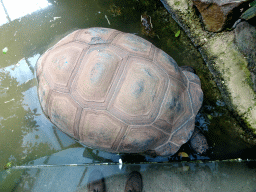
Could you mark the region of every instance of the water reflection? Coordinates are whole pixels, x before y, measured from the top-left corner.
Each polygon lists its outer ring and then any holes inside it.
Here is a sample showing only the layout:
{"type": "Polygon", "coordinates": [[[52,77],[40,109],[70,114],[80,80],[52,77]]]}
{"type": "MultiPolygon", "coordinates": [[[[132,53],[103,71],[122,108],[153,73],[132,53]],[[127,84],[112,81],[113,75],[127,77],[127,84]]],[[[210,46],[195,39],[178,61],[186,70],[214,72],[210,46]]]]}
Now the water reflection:
{"type": "Polygon", "coordinates": [[[48,119],[44,115],[42,111],[38,100],[35,73],[34,69],[36,62],[40,55],[36,53],[33,57],[21,59],[17,64],[0,69],[0,108],[1,106],[0,115],[0,127],[1,125],[0,133],[1,137],[0,144],[0,172],[6,163],[10,162],[14,165],[20,165],[35,159],[55,152],[76,144],[74,140],[70,138],[63,133],[55,129],[48,119]]]}
{"type": "MultiPolygon", "coordinates": [[[[8,18],[6,14],[5,13],[4,6],[2,6],[2,4],[0,6],[0,26],[8,22],[8,18]]],[[[1,1],[1,3],[2,3],[2,0],[1,1]]]]}
{"type": "Polygon", "coordinates": [[[23,1],[17,0],[0,0],[1,4],[0,9],[0,26],[6,23],[16,19],[32,13],[36,11],[47,7],[51,5],[47,0],[21,0],[23,1]]]}
{"type": "Polygon", "coordinates": [[[3,167],[3,165],[10,161],[14,164],[24,163],[30,159],[33,159],[33,156],[37,155],[36,151],[42,151],[46,156],[45,152],[51,150],[50,148],[43,143],[37,143],[33,145],[30,140],[23,139],[24,137],[35,131],[38,131],[38,125],[35,119],[39,115],[34,107],[30,108],[26,102],[24,95],[31,88],[31,83],[29,78],[34,78],[30,70],[26,70],[24,63],[19,66],[17,65],[8,67],[0,70],[1,93],[0,102],[1,109],[0,113],[1,119],[0,123],[1,127],[0,132],[1,136],[0,145],[0,167],[1,165],[0,171],[3,167]],[[15,76],[18,71],[20,75],[15,76]],[[28,75],[27,77],[22,74],[28,75]]]}

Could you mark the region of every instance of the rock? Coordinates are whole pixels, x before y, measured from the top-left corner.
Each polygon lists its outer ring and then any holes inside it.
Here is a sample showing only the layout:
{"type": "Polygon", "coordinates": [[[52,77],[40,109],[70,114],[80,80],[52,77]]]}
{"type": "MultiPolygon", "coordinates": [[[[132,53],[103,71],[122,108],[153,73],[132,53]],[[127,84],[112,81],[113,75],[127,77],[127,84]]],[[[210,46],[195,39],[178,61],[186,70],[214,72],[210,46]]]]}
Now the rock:
{"type": "Polygon", "coordinates": [[[245,21],[244,21],[240,23],[239,23],[235,29],[235,42],[239,49],[245,56],[248,62],[248,66],[247,67],[251,73],[251,79],[253,84],[253,88],[256,93],[256,78],[255,80],[256,72],[256,51],[255,53],[256,47],[256,27],[252,25],[245,21]]]}
{"type": "Polygon", "coordinates": [[[193,2],[196,7],[200,13],[202,17],[203,22],[207,31],[217,32],[221,31],[228,22],[232,17],[230,18],[231,15],[239,16],[239,9],[234,9],[241,5],[245,1],[241,0],[193,0],[193,2]]]}

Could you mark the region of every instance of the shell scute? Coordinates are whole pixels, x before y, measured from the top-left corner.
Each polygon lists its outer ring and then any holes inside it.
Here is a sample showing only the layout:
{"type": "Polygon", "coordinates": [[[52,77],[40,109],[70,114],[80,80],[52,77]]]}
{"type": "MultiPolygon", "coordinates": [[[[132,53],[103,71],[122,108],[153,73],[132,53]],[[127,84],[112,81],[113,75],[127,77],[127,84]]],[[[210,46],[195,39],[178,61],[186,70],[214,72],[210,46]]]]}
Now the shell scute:
{"type": "Polygon", "coordinates": [[[126,130],[128,126],[122,122],[121,122],[113,116],[105,111],[96,111],[92,110],[84,109],[81,115],[81,121],[80,119],[79,129],[80,141],[91,147],[98,147],[103,148],[107,150],[111,150],[112,148],[116,149],[119,142],[116,142],[116,140],[120,141],[124,133],[125,132],[121,130],[126,130]]]}
{"type": "Polygon", "coordinates": [[[71,87],[72,91],[71,93],[74,98],[84,107],[88,107],[91,102],[100,103],[106,102],[105,101],[113,83],[115,75],[117,74],[122,58],[120,57],[110,49],[105,47],[100,47],[102,48],[98,48],[90,50],[82,60],[80,69],[76,75],[71,87]]]}
{"type": "Polygon", "coordinates": [[[195,122],[194,118],[190,119],[186,122],[186,120],[181,127],[173,133],[172,137],[170,138],[170,142],[171,141],[177,145],[181,146],[182,145],[187,142],[190,138],[192,136],[191,131],[194,130],[194,126],[195,122]]]}
{"type": "Polygon", "coordinates": [[[167,74],[171,77],[172,77],[173,81],[180,81],[185,85],[187,84],[187,80],[183,74],[182,75],[181,70],[178,66],[175,60],[163,51],[159,49],[157,49],[155,58],[154,59],[155,62],[162,67],[167,74]]]}
{"type": "Polygon", "coordinates": [[[150,55],[151,48],[152,44],[144,39],[135,35],[131,34],[128,34],[122,33],[118,35],[116,39],[113,40],[112,44],[114,44],[124,49],[129,51],[134,54],[138,54],[143,55],[145,56],[150,55]]]}
{"type": "Polygon", "coordinates": [[[49,103],[49,117],[53,123],[63,131],[76,138],[77,140],[77,128],[75,127],[78,116],[81,111],[82,110],[78,104],[67,94],[60,93],[53,91],[51,95],[51,99],[49,103]]]}
{"type": "Polygon", "coordinates": [[[166,142],[166,143],[156,148],[155,149],[156,154],[160,156],[165,156],[174,155],[179,149],[181,147],[171,142],[166,142]]]}
{"type": "Polygon", "coordinates": [[[49,85],[46,80],[45,76],[42,74],[38,79],[38,85],[39,83],[38,92],[39,100],[41,104],[43,110],[46,115],[48,116],[48,102],[47,104],[48,97],[50,90],[51,90],[49,85]]]}
{"type": "Polygon", "coordinates": [[[154,127],[149,125],[150,126],[129,126],[129,129],[128,129],[126,134],[123,138],[118,149],[118,150],[123,151],[128,153],[133,151],[142,152],[150,148],[154,148],[154,147],[164,143],[164,142],[168,140],[168,135],[165,134],[159,130],[155,129],[154,127]]]}
{"type": "Polygon", "coordinates": [[[68,90],[68,84],[72,74],[73,70],[75,69],[82,51],[87,48],[85,45],[85,47],[79,44],[72,42],[72,43],[64,45],[55,49],[51,50],[51,54],[48,54],[44,62],[44,66],[43,71],[49,80],[50,85],[53,87],[57,87],[68,90]]]}
{"type": "Polygon", "coordinates": [[[144,59],[139,58],[135,57],[131,57],[127,60],[126,65],[121,77],[115,92],[110,103],[108,110],[118,118],[125,122],[133,125],[138,124],[142,125],[152,123],[155,119],[160,109],[163,98],[167,88],[168,76],[159,68],[153,63],[144,59]]]}
{"type": "MultiPolygon", "coordinates": [[[[181,82],[177,81],[174,80],[176,79],[170,78],[168,86],[162,105],[161,109],[159,113],[159,119],[165,120],[167,122],[171,125],[173,125],[175,120],[178,117],[183,113],[183,110],[181,110],[183,106],[182,104],[183,100],[181,100],[181,97],[184,91],[185,91],[185,87],[181,82]]],[[[168,132],[169,132],[172,130],[170,129],[168,132]]]]}
{"type": "MultiPolygon", "coordinates": [[[[193,116],[194,117],[192,106],[189,96],[187,91],[184,91],[180,96],[178,101],[177,102],[177,107],[175,109],[175,114],[173,123],[173,127],[175,127],[174,131],[178,129],[180,129],[181,126],[193,116]]],[[[184,132],[187,130],[183,130],[184,132]]]]}

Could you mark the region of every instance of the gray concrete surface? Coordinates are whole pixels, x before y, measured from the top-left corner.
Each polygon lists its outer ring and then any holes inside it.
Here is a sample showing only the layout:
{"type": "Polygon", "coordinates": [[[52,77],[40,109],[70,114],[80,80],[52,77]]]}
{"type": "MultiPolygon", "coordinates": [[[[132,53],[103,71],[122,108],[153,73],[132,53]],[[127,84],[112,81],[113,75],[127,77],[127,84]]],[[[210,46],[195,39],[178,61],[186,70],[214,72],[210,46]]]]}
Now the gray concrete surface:
{"type": "Polygon", "coordinates": [[[79,148],[74,148],[72,154],[76,155],[66,157],[65,154],[71,154],[65,150],[48,157],[41,158],[26,166],[14,167],[3,172],[0,172],[0,191],[6,192],[10,191],[23,192],[27,191],[40,192],[87,192],[87,187],[88,179],[92,171],[96,169],[101,171],[105,179],[107,192],[117,192],[124,191],[125,186],[129,173],[135,170],[141,173],[143,180],[143,192],[169,191],[176,192],[203,192],[207,191],[222,192],[254,192],[256,189],[256,161],[241,161],[237,160],[229,161],[203,162],[183,162],[161,163],[121,164],[94,163],[88,162],[87,158],[83,157],[83,151],[79,148]],[[61,159],[68,159],[62,162],[61,159]]]}

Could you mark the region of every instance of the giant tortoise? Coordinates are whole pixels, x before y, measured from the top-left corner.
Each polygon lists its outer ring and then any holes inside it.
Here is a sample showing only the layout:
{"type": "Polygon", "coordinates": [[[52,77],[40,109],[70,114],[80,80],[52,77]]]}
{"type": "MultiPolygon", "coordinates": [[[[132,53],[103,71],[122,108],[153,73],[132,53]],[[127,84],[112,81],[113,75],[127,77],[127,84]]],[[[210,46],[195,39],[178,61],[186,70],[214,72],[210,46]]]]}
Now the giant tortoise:
{"type": "MultiPolygon", "coordinates": [[[[38,84],[38,93],[40,102],[45,115],[61,130],[88,147],[95,148],[115,153],[135,153],[146,152],[162,156],[167,156],[175,154],[183,144],[189,140],[194,132],[195,118],[201,106],[203,98],[199,77],[195,74],[179,67],[173,58],[146,40],[133,34],[125,33],[113,29],[96,27],[85,29],[77,30],[65,37],[47,51],[38,59],[36,68],[38,84]]],[[[204,138],[194,136],[200,139],[193,143],[198,152],[204,151],[206,142],[204,138]]]]}

